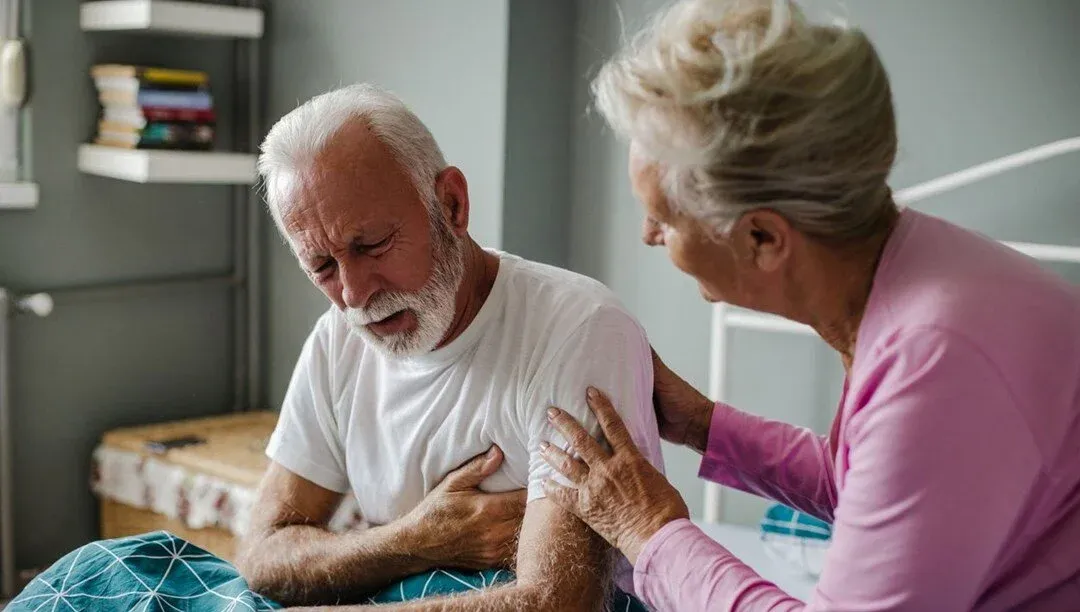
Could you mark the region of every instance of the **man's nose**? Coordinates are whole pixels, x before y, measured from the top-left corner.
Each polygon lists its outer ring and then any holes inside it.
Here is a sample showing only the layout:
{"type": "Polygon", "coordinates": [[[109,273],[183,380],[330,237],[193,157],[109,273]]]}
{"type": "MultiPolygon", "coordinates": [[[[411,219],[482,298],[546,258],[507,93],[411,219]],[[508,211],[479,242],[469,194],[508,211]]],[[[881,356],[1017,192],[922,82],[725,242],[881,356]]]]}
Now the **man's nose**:
{"type": "Polygon", "coordinates": [[[372,263],[361,260],[364,258],[349,258],[349,260],[339,264],[342,287],[342,300],[348,308],[366,308],[373,294],[380,290],[380,286],[372,263]]]}

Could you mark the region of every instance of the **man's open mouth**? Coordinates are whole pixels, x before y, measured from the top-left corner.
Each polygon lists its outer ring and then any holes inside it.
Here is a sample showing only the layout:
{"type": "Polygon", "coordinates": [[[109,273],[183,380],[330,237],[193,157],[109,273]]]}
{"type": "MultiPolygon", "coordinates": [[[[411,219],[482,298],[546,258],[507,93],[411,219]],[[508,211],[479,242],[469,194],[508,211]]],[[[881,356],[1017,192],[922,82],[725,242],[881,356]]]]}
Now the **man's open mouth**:
{"type": "Polygon", "coordinates": [[[376,334],[383,335],[402,331],[401,327],[405,324],[405,320],[406,310],[401,310],[383,319],[368,324],[367,327],[376,334]]]}

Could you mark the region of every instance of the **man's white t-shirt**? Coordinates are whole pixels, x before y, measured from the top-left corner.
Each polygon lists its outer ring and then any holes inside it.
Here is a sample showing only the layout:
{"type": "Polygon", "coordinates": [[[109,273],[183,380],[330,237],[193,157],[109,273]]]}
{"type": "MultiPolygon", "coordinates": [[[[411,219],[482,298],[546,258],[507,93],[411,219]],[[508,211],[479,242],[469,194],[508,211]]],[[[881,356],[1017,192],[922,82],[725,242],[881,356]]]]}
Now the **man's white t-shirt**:
{"type": "Polygon", "coordinates": [[[400,360],[383,356],[350,331],[341,312],[333,307],[319,319],[304,346],[282,406],[280,418],[266,451],[269,457],[292,472],[328,490],[354,494],[364,520],[375,525],[388,523],[408,513],[451,471],[496,443],[505,453],[504,465],[481,485],[483,490],[498,492],[527,487],[529,502],[544,497],[543,480],[556,474],[540,457],[539,445],[546,440],[565,448],[566,443],[547,421],[546,408],[556,405],[574,416],[596,437],[602,433],[584,398],[590,384],[607,393],[626,422],[641,452],[662,471],[663,464],[652,402],[653,373],[650,347],[643,329],[605,286],[584,276],[499,252],[500,266],[490,294],[467,329],[449,345],[419,357],[400,360]]]}

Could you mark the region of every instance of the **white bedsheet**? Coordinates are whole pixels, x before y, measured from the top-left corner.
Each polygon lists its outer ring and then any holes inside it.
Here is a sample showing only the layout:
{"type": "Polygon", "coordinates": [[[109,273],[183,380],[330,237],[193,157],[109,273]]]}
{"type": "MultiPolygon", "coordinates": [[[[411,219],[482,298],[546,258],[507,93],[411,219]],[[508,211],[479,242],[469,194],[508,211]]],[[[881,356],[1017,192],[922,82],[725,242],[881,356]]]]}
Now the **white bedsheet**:
{"type": "Polygon", "coordinates": [[[769,557],[762,544],[759,531],[751,528],[722,523],[695,522],[703,531],[730,551],[764,578],[774,583],[790,595],[804,601],[808,599],[816,583],[813,577],[800,573],[781,564],[769,557]]]}

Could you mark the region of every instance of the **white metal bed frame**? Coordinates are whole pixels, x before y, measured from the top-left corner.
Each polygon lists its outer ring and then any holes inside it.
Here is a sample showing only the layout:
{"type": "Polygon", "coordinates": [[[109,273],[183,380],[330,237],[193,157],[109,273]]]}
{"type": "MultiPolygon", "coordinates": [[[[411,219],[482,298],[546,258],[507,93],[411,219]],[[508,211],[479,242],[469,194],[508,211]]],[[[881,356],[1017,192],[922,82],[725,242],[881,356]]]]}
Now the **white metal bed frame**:
{"type": "MultiPolygon", "coordinates": [[[[808,326],[776,316],[735,308],[720,302],[712,308],[709,395],[715,401],[723,401],[727,391],[726,370],[728,355],[728,329],[731,328],[816,336],[816,332],[808,326]]],[[[1011,170],[1065,154],[1080,152],[1080,137],[1053,142],[937,178],[897,192],[896,201],[901,205],[908,205],[1011,170]]],[[[1004,242],[1002,243],[1041,261],[1080,263],[1080,246],[1031,243],[1004,242]]],[[[709,523],[719,523],[723,516],[723,499],[722,486],[708,481],[705,485],[703,520],[709,523]]]]}

